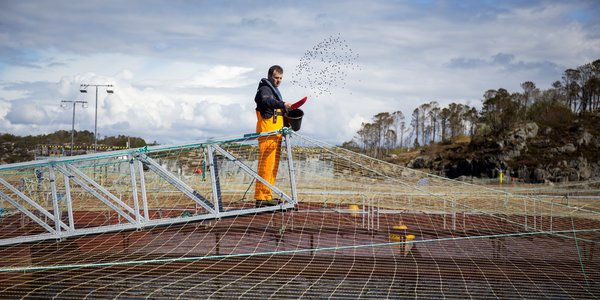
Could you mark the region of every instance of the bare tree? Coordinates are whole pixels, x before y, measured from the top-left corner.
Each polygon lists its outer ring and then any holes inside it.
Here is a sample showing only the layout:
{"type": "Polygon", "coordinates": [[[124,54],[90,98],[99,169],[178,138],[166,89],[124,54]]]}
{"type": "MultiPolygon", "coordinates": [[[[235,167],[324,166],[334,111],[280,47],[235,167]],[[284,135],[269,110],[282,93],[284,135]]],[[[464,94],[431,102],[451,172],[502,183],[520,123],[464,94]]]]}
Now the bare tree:
{"type": "MultiPolygon", "coordinates": [[[[394,128],[396,133],[397,139],[399,136],[400,142],[400,147],[402,147],[404,130],[405,124],[405,117],[402,111],[396,111],[392,113],[393,125],[394,128]]],[[[392,147],[396,147],[396,143],[395,145],[392,147]]]]}
{"type": "Polygon", "coordinates": [[[421,129],[421,145],[427,145],[429,141],[428,137],[431,130],[431,129],[427,121],[429,117],[429,112],[431,108],[431,103],[425,103],[420,106],[419,105],[420,117],[419,116],[420,123],[419,125],[421,129]]]}
{"type": "Polygon", "coordinates": [[[377,131],[378,139],[377,150],[377,154],[384,154],[387,150],[386,145],[391,144],[387,140],[390,136],[388,133],[391,129],[393,123],[393,119],[389,112],[383,112],[376,115],[373,117],[375,127],[377,131]]]}
{"type": "Polygon", "coordinates": [[[521,84],[522,90],[523,88],[522,106],[522,110],[525,111],[529,105],[533,103],[540,92],[539,90],[534,83],[530,81],[526,81],[521,84]]]}
{"type": "Polygon", "coordinates": [[[396,131],[392,129],[390,129],[386,131],[385,136],[384,148],[387,154],[388,152],[391,149],[395,148],[396,141],[397,137],[396,131]]]}
{"type": "Polygon", "coordinates": [[[476,108],[469,108],[469,106],[465,106],[466,112],[465,110],[464,117],[463,117],[468,126],[465,126],[467,130],[468,135],[472,138],[474,135],[477,128],[476,124],[479,118],[479,114],[476,108]]]}
{"type": "Polygon", "coordinates": [[[418,140],[420,131],[419,132],[420,126],[420,109],[416,107],[413,111],[412,115],[411,124],[414,130],[414,134],[415,138],[413,143],[414,147],[419,147],[420,145],[418,140]]]}
{"type": "Polygon", "coordinates": [[[433,101],[429,103],[430,105],[430,109],[428,113],[428,115],[430,123],[431,131],[431,135],[430,139],[432,143],[435,143],[438,125],[440,110],[441,110],[438,103],[435,101],[433,101]]]}
{"type": "Polygon", "coordinates": [[[448,108],[443,108],[440,113],[439,115],[440,121],[441,140],[442,142],[446,142],[447,140],[448,124],[450,116],[450,109],[448,108]]]}
{"type": "Polygon", "coordinates": [[[357,133],[359,138],[364,148],[365,153],[372,155],[377,155],[377,144],[379,143],[378,134],[374,124],[368,123],[361,123],[361,129],[357,133]]]}
{"type": "Polygon", "coordinates": [[[580,72],[579,84],[581,87],[580,111],[593,111],[599,107],[598,102],[600,99],[600,59],[590,63],[586,64],[578,68],[579,74],[580,72]]]}
{"type": "Polygon", "coordinates": [[[580,71],[572,69],[567,69],[562,76],[564,89],[565,89],[566,101],[566,105],[573,110],[571,111],[577,112],[579,104],[578,102],[580,98],[580,94],[581,88],[578,82],[580,79],[580,71]]]}

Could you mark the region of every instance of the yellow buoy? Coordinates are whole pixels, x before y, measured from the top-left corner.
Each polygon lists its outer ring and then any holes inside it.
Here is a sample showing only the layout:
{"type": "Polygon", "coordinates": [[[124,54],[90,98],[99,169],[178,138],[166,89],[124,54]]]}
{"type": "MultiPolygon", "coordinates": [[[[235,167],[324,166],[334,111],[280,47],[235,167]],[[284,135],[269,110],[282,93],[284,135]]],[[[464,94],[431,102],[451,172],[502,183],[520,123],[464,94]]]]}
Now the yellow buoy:
{"type": "Polygon", "coordinates": [[[407,243],[401,246],[403,246],[404,256],[407,256],[410,252],[414,246],[414,243],[410,243],[414,238],[415,240],[415,235],[410,234],[405,236],[405,240],[407,243]]]}
{"type": "Polygon", "coordinates": [[[398,224],[400,225],[396,225],[392,226],[392,233],[389,234],[389,236],[390,240],[396,242],[401,242],[405,240],[403,238],[406,234],[407,226],[403,224],[398,224]],[[398,231],[402,231],[403,232],[398,232],[398,231]]]}
{"type": "Polygon", "coordinates": [[[402,240],[402,235],[398,234],[393,234],[393,233],[389,235],[390,241],[397,242],[403,241],[402,240]]]}
{"type": "Polygon", "coordinates": [[[348,207],[349,210],[352,211],[351,215],[354,216],[358,216],[358,213],[357,213],[360,209],[358,205],[356,204],[349,204],[348,207]]]}

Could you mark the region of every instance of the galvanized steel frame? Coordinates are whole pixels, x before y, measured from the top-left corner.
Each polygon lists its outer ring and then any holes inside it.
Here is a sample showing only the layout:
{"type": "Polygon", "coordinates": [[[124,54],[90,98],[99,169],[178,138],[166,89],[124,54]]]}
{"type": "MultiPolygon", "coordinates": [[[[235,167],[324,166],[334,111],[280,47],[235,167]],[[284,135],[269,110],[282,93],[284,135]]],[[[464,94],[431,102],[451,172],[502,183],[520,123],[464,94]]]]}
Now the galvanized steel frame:
{"type": "Polygon", "coordinates": [[[217,219],[248,214],[293,209],[297,203],[297,197],[290,137],[294,132],[284,128],[283,130],[254,134],[247,134],[242,137],[202,143],[148,147],[62,158],[28,162],[0,166],[0,171],[37,167],[47,169],[49,176],[53,211],[48,211],[0,176],[0,184],[19,198],[15,199],[0,190],[0,198],[8,202],[24,215],[45,229],[47,233],[0,239],[0,246],[53,239],[61,240],[69,237],[118,231],[204,220],[217,219]],[[275,134],[283,134],[290,179],[291,195],[287,194],[276,186],[272,185],[229,152],[218,144],[245,141],[275,134]],[[283,202],[276,206],[225,210],[222,203],[218,168],[215,153],[224,156],[257,181],[261,182],[282,198],[283,202]],[[207,149],[213,197],[206,198],[146,154],[150,152],[179,149],[192,149],[201,147],[207,149]],[[149,214],[145,177],[143,169],[144,165],[203,208],[207,213],[188,217],[179,217],[164,219],[150,219],[149,214]],[[129,162],[129,173],[134,207],[129,206],[103,186],[80,170],[73,163],[90,161],[113,157],[126,157],[129,162]],[[73,182],[127,221],[121,224],[82,228],[76,228],[73,213],[71,186],[73,182]],[[62,220],[56,184],[56,172],[62,174],[64,181],[64,203],[68,216],[66,225],[62,220]],[[47,222],[36,216],[35,211],[53,221],[47,222]],[[21,201],[34,208],[33,212],[19,202],[21,201]],[[142,196],[138,197],[138,185],[142,196]]]}

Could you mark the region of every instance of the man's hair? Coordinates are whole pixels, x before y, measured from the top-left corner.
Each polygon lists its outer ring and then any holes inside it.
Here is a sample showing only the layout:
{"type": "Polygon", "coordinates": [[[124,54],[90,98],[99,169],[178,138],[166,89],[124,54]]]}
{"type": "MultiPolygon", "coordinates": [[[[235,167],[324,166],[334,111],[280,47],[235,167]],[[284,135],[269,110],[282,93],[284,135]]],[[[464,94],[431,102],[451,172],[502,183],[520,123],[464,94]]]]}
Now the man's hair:
{"type": "Polygon", "coordinates": [[[277,65],[274,65],[270,67],[268,71],[268,77],[270,78],[273,74],[276,71],[281,74],[283,74],[283,68],[281,66],[277,65]]]}

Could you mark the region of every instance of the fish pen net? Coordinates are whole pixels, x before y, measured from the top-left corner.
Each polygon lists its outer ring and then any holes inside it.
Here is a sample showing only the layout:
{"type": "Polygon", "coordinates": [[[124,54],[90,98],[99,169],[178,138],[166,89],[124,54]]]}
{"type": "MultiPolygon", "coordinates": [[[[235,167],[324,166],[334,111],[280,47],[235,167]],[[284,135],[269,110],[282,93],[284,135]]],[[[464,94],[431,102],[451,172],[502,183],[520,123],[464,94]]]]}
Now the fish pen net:
{"type": "Polygon", "coordinates": [[[0,255],[0,295],[4,298],[58,298],[62,299],[123,298],[197,299],[202,298],[596,298],[600,297],[600,181],[552,186],[474,185],[391,164],[286,130],[275,185],[282,195],[295,195],[295,208],[282,207],[269,212],[253,211],[258,159],[257,135],[182,145],[152,147],[3,166],[0,170],[0,255]],[[218,202],[219,217],[211,218],[211,201],[218,202]],[[56,232],[66,234],[55,239],[56,232]]]}

